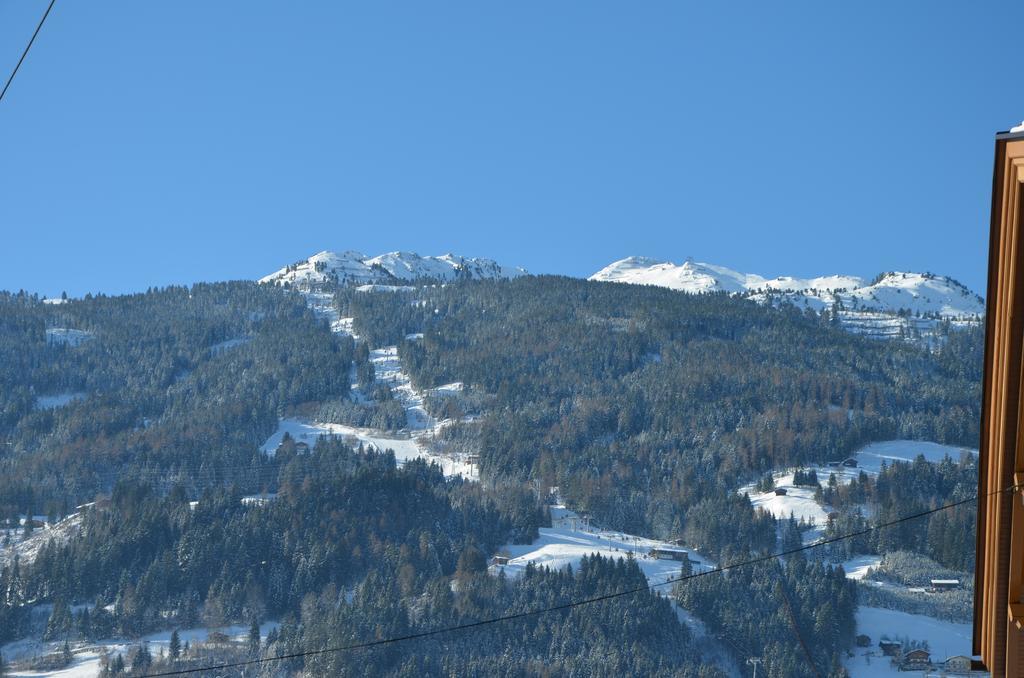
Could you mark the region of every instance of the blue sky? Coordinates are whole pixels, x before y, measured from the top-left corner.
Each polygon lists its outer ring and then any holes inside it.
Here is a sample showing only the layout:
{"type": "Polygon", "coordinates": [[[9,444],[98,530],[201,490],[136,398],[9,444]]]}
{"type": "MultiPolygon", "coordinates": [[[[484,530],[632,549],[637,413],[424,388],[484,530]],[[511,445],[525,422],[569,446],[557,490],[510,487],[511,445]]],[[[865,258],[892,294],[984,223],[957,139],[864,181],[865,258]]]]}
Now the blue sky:
{"type": "MultiPolygon", "coordinates": [[[[245,2],[60,0],[0,108],[0,289],[27,289],[44,294],[133,291],[170,283],[256,277],[322,249],[395,250],[487,256],[537,272],[585,275],[631,253],[679,261],[689,257],[764,275],[872,274],[884,270],[928,270],[952,275],[983,293],[994,133],[1024,118],[1019,62],[1021,2],[693,3],[681,2],[245,2]]],[[[0,1],[0,69],[6,78],[45,7],[45,0],[0,1]]]]}

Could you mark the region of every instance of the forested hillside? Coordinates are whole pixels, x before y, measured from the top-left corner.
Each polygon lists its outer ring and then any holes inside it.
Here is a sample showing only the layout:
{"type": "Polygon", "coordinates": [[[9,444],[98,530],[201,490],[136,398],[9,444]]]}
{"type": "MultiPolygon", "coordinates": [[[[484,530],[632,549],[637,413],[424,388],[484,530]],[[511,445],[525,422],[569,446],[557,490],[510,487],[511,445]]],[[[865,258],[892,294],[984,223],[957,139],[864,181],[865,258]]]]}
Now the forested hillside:
{"type": "Polygon", "coordinates": [[[457,380],[494,396],[495,402],[482,423],[482,471],[486,478],[534,478],[559,487],[575,506],[620,529],[663,536],[686,534],[690,542],[716,551],[728,545],[744,550],[765,543],[772,531],[759,530],[752,512],[726,499],[738,480],[768,469],[841,458],[868,441],[892,438],[924,439],[972,446],[977,444],[981,330],[957,332],[936,352],[901,343],[872,341],[842,331],[827,316],[762,306],[722,294],[689,295],[656,288],[533,277],[504,282],[486,282],[422,289],[414,293],[366,294],[343,290],[338,301],[355,319],[357,331],[374,343],[399,342],[400,352],[416,383],[425,388],[457,380]],[[422,332],[422,340],[404,338],[422,332]]]}
{"type": "MultiPolygon", "coordinates": [[[[901,438],[975,447],[978,436],[982,331],[964,328],[933,347],[873,340],[843,331],[834,315],[766,305],[720,293],[693,295],[652,287],[530,276],[365,290],[321,280],[314,289],[238,282],[159,289],[123,297],[98,296],[47,305],[26,294],[0,294],[0,516],[5,560],[0,560],[0,643],[34,633],[79,642],[173,628],[278,621],[281,629],[243,655],[265,657],[427,631],[644,586],[644,574],[632,559],[585,557],[572,572],[530,567],[517,579],[488,572],[488,559],[510,544],[531,544],[551,522],[547,505],[557,500],[604,528],[680,543],[723,565],[801,543],[806,527],[755,509],[739,488],[748,482],[770,487],[772,471],[843,459],[866,443],[901,438]],[[303,419],[372,428],[375,451],[352,438],[266,443],[283,422],[303,419]],[[385,450],[389,435],[407,449],[456,450],[478,470],[479,482],[385,450]],[[409,438],[411,396],[440,422],[409,438]],[[71,514],[47,542],[32,532],[71,514]],[[385,379],[375,372],[388,359],[401,367],[385,379]],[[43,631],[32,618],[39,609],[49,610],[43,631]]],[[[910,553],[961,572],[968,567],[974,512],[967,506],[924,522],[791,560],[692,579],[667,598],[649,592],[482,628],[474,632],[350,654],[324,654],[274,665],[315,675],[716,675],[679,616],[681,604],[715,633],[733,636],[733,660],[756,651],[770,676],[814,675],[787,625],[801,629],[813,645],[813,665],[840,676],[843,653],[852,645],[857,591],[841,570],[820,561],[865,553],[910,553]]],[[[836,509],[823,533],[832,536],[966,495],[976,469],[963,461],[894,465],[844,484],[822,478],[816,497],[836,509]]],[[[183,651],[172,660],[142,657],[147,666],[196,667],[212,657],[183,651]]]]}

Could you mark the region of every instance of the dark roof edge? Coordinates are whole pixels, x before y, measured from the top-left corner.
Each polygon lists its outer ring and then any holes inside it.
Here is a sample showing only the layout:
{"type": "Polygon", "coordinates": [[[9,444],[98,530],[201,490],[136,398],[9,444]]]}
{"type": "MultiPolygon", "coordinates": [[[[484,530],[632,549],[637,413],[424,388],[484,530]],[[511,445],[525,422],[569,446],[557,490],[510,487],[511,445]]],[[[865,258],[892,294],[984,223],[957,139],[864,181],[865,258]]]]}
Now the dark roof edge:
{"type": "Polygon", "coordinates": [[[996,135],[996,140],[1007,140],[1024,139],[1024,131],[1013,132],[1008,130],[1009,131],[998,132],[996,135]]]}

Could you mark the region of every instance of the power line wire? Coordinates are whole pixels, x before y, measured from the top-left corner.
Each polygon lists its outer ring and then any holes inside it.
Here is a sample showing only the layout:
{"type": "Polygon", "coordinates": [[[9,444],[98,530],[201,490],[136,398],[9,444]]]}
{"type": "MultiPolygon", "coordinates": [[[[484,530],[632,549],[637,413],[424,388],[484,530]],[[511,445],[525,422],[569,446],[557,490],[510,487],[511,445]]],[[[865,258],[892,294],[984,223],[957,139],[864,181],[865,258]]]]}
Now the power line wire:
{"type": "Polygon", "coordinates": [[[47,8],[17,63],[9,77],[2,91],[0,91],[0,100],[1,102],[21,66],[55,3],[55,0],[51,0],[47,8]]]}
{"type": "MultiPolygon", "coordinates": [[[[238,668],[285,660],[364,649],[478,628],[484,626],[536,616],[632,595],[670,584],[675,584],[760,563],[809,550],[866,534],[977,501],[982,496],[977,494],[968,498],[905,516],[850,533],[820,540],[791,549],[669,579],[663,582],[543,608],[394,637],[330,648],[311,650],[264,658],[149,674],[145,674],[145,678],[158,678],[225,669],[238,668]]],[[[985,497],[1019,490],[1017,485],[989,492],[985,497]]]]}

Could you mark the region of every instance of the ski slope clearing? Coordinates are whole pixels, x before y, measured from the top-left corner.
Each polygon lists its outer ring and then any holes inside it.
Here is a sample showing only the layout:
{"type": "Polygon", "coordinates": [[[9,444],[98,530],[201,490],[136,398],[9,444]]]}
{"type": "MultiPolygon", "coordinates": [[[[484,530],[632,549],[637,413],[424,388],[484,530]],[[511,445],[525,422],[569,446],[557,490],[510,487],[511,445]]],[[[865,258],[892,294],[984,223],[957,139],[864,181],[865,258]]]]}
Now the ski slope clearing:
{"type": "Polygon", "coordinates": [[[868,635],[872,641],[869,648],[855,648],[853,657],[846,659],[845,665],[852,678],[873,678],[879,676],[908,676],[892,665],[890,658],[882,655],[877,643],[883,635],[893,639],[927,642],[934,662],[943,662],[949,657],[960,655],[971,656],[972,642],[972,624],[942,621],[929,617],[880,608],[860,607],[856,614],[857,633],[868,635]]]}
{"type": "Polygon", "coordinates": [[[356,446],[361,442],[365,449],[382,452],[389,449],[394,452],[397,463],[401,465],[412,459],[422,459],[440,465],[445,476],[460,476],[467,479],[476,479],[478,475],[476,466],[463,459],[429,453],[426,447],[426,437],[430,431],[423,431],[403,437],[391,436],[374,429],[364,429],[336,423],[317,422],[296,418],[287,418],[280,421],[277,431],[264,442],[260,449],[267,454],[274,454],[287,432],[297,442],[304,442],[312,447],[320,436],[337,436],[356,446]]]}
{"type": "MultiPolygon", "coordinates": [[[[658,559],[649,555],[651,549],[656,548],[687,551],[694,571],[713,568],[713,564],[691,550],[664,542],[612,531],[602,530],[589,526],[579,515],[563,506],[551,507],[552,528],[540,528],[540,537],[529,545],[506,545],[499,550],[499,554],[506,554],[511,558],[506,565],[492,565],[488,570],[494,575],[503,570],[509,577],[517,577],[524,572],[528,563],[556,570],[571,566],[577,569],[583,556],[594,554],[615,558],[625,558],[632,555],[651,584],[662,584],[680,574],[682,562],[658,559]]],[[[663,587],[664,592],[668,592],[670,587],[663,587]]]]}

